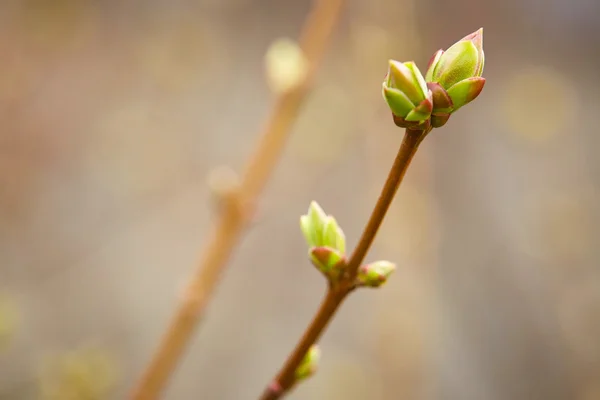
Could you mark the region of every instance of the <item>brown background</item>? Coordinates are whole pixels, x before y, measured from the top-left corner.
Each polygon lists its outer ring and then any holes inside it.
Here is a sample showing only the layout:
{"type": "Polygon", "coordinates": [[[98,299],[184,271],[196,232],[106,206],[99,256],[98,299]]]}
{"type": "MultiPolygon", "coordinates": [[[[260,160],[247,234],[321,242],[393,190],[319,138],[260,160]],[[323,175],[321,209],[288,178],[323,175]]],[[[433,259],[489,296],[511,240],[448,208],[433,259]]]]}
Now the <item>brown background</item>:
{"type": "MultiPolygon", "coordinates": [[[[308,263],[297,220],[313,198],[338,218],[352,246],[359,236],[401,138],[381,100],[380,87],[388,58],[417,61],[424,71],[430,54],[484,25],[487,85],[480,98],[425,141],[368,259],[390,259],[400,267],[385,289],[359,292],[348,301],[322,340],[323,357],[319,374],[293,392],[289,399],[600,400],[600,208],[598,147],[600,3],[594,0],[482,0],[349,0],[314,89],[297,122],[282,159],[261,202],[260,216],[235,253],[207,314],[164,399],[255,399],[300,335],[321,298],[325,282],[308,263]]],[[[90,342],[111,360],[108,367],[116,376],[95,398],[122,399],[156,345],[194,266],[213,217],[206,175],[220,164],[240,169],[249,156],[273,98],[265,79],[264,55],[270,43],[281,37],[297,37],[310,1],[244,0],[168,1],[4,0],[0,6],[0,273],[1,318],[0,400],[52,398],[40,392],[40,369],[49,354],[81,353],[90,342]]],[[[51,363],[51,384],[56,384],[63,368],[51,363]]],[[[67,388],[87,378],[66,378],[67,388]]],[[[89,376],[101,381],[103,369],[89,376]]]]}

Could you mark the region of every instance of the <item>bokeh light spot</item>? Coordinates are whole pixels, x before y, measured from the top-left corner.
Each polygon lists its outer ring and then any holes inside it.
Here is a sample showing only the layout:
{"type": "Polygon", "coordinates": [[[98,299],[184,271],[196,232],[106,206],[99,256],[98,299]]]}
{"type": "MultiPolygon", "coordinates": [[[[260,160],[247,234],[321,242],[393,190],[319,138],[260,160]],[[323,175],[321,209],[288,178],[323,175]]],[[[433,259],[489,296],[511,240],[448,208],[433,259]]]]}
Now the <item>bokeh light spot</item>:
{"type": "Polygon", "coordinates": [[[41,376],[40,385],[41,399],[48,400],[73,400],[110,398],[109,394],[114,389],[117,374],[115,361],[104,351],[96,348],[82,348],[57,356],[48,359],[44,366],[41,376]]]}

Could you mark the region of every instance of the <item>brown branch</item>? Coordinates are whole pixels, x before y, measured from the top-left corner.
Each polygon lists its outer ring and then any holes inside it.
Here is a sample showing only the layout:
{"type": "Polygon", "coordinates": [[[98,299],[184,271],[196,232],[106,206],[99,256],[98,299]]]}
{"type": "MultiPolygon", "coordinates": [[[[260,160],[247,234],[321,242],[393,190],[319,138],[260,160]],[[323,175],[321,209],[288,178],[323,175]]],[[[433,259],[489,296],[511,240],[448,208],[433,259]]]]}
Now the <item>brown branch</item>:
{"type": "Polygon", "coordinates": [[[317,0],[305,23],[299,43],[308,62],[308,72],[305,79],[301,84],[278,97],[265,126],[260,142],[245,171],[240,185],[224,202],[212,235],[207,244],[197,271],[191,279],[182,302],[176,312],[156,352],[130,396],[131,400],[150,400],[158,398],[165,387],[208,304],[227,260],[248,222],[247,205],[252,206],[263,188],[281,153],[289,130],[308,91],[340,13],[343,0],[317,0]]]}
{"type": "Polygon", "coordinates": [[[399,150],[393,165],[389,173],[386,181],[368,222],[348,262],[348,269],[350,277],[353,281],[356,276],[358,270],[372,244],[377,233],[394,198],[406,172],[417,150],[420,143],[424,138],[428,131],[415,130],[407,129],[404,136],[399,150]]]}
{"type": "Polygon", "coordinates": [[[277,400],[284,396],[295,384],[295,372],[312,345],[319,339],[345,298],[355,287],[355,279],[357,272],[374,240],[377,233],[401,183],[411,161],[417,150],[420,143],[429,131],[411,130],[407,129],[401,145],[378,200],[360,239],[349,260],[347,268],[348,274],[339,282],[330,287],[318,311],[295,348],[274,380],[266,389],[261,397],[261,400],[277,400]]]}

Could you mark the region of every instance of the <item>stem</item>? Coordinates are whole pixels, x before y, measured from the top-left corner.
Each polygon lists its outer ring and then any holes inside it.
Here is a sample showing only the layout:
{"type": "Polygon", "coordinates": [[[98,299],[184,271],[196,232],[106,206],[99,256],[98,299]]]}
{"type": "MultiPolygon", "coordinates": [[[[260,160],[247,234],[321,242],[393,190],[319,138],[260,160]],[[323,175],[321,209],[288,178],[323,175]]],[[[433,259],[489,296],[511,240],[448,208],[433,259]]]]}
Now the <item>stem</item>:
{"type": "Polygon", "coordinates": [[[298,343],[273,381],[265,390],[260,400],[277,400],[284,396],[295,384],[295,372],[312,345],[319,339],[345,298],[354,289],[354,282],[357,272],[374,240],[377,233],[401,183],[404,176],[421,142],[429,131],[407,129],[396,157],[380,195],[361,237],[348,262],[348,274],[339,282],[330,287],[315,316],[298,343]]]}
{"type": "Polygon", "coordinates": [[[327,293],[311,323],[301,339],[298,343],[275,380],[276,384],[268,387],[261,398],[263,400],[274,400],[278,399],[288,390],[292,387],[295,382],[295,371],[312,345],[317,341],[325,329],[347,294],[347,291],[330,288],[327,293]]]}
{"type": "Polygon", "coordinates": [[[371,246],[389,208],[401,183],[410,163],[416,152],[420,143],[428,132],[426,131],[406,129],[401,145],[383,188],[360,239],[351,256],[348,263],[348,269],[350,277],[353,281],[356,276],[358,270],[371,246]]]}
{"type": "Polygon", "coordinates": [[[244,173],[240,186],[227,196],[198,268],[187,287],[184,297],[175,314],[154,355],[130,396],[131,400],[151,400],[159,398],[183,353],[211,298],[227,261],[243,230],[249,223],[247,205],[253,205],[266,183],[283,149],[288,132],[309,90],[340,13],[343,0],[316,0],[305,24],[300,40],[300,45],[308,62],[308,72],[304,81],[296,87],[278,97],[269,117],[259,144],[244,173]]]}

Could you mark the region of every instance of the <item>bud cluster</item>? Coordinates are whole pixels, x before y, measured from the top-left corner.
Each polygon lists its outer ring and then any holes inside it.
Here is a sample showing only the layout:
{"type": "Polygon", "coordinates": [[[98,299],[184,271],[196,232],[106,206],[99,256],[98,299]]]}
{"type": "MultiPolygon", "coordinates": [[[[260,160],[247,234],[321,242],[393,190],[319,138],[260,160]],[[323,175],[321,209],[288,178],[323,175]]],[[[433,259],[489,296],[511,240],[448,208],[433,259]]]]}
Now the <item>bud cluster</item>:
{"type": "Polygon", "coordinates": [[[424,78],[414,62],[401,63],[390,59],[388,72],[383,83],[383,96],[391,110],[396,124],[401,127],[426,130],[443,126],[448,120],[451,114],[476,98],[482,90],[486,79],[481,77],[484,65],[483,38],[483,29],[479,30],[463,38],[445,51],[441,50],[437,51],[430,60],[427,72],[424,78]]]}

